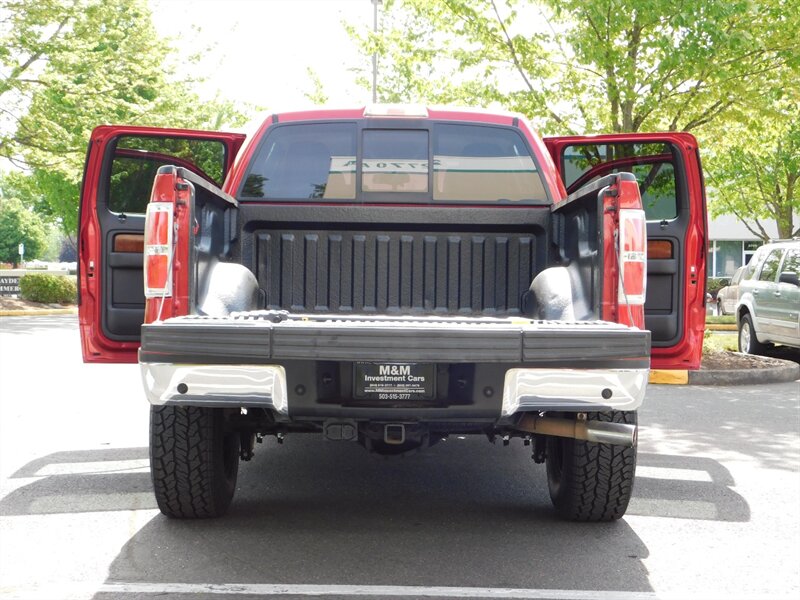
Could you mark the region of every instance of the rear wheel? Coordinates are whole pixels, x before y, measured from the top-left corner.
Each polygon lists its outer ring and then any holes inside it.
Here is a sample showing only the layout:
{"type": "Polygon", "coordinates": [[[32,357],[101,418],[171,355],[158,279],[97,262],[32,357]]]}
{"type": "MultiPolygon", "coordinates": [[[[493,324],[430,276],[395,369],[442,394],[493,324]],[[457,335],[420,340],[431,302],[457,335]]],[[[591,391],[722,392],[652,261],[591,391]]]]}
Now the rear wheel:
{"type": "Polygon", "coordinates": [[[746,313],[741,318],[739,322],[738,343],[739,351],[743,353],[752,354],[763,354],[768,346],[758,341],[752,322],[751,316],[746,313]]]}
{"type": "Polygon", "coordinates": [[[176,406],[152,406],[150,422],[150,459],[152,479],[157,502],[162,514],[177,518],[206,518],[222,516],[227,510],[234,495],[238,472],[239,450],[239,433],[225,431],[223,409],[176,406]]]}
{"type": "MultiPolygon", "coordinates": [[[[561,517],[576,521],[608,521],[621,518],[625,513],[632,494],[635,474],[637,448],[591,442],[567,438],[549,437],[547,443],[547,472],[550,495],[554,506],[561,517]]],[[[631,424],[637,424],[637,412],[610,411],[586,414],[589,420],[606,421],[631,424]]]]}

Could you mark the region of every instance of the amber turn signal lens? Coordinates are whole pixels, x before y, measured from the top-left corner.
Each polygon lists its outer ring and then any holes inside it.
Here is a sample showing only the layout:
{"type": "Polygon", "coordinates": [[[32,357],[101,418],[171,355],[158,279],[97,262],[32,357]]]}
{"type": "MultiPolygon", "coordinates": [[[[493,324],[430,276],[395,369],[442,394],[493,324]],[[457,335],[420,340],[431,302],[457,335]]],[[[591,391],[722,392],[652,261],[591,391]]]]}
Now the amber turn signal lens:
{"type": "Polygon", "coordinates": [[[673,258],[673,247],[672,242],[665,240],[648,240],[647,245],[647,255],[648,259],[669,259],[673,258]]]}

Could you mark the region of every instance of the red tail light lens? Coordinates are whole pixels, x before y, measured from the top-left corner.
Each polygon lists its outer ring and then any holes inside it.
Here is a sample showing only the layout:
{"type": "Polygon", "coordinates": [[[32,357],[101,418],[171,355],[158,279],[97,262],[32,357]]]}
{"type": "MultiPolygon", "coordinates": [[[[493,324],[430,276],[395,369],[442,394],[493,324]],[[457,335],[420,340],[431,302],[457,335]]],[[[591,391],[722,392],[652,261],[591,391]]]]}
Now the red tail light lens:
{"type": "Polygon", "coordinates": [[[165,203],[151,202],[148,206],[146,215],[144,249],[144,293],[146,298],[163,297],[172,296],[172,280],[171,267],[173,216],[171,203],[165,203]]]}
{"type": "Polygon", "coordinates": [[[646,289],[647,244],[646,225],[646,217],[644,211],[640,209],[621,209],[619,226],[620,234],[620,282],[618,299],[620,304],[637,305],[643,305],[645,301],[646,289]]]}

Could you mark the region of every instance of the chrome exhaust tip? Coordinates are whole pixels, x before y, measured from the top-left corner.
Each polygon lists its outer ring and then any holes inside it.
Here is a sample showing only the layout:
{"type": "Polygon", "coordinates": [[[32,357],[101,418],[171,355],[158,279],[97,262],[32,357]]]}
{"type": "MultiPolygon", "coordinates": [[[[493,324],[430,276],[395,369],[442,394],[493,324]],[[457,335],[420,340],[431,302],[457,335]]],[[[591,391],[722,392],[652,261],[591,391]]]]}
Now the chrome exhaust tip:
{"type": "Polygon", "coordinates": [[[632,447],[637,444],[638,432],[638,425],[599,421],[575,420],[563,418],[545,417],[540,417],[532,413],[524,414],[517,427],[517,429],[530,433],[577,439],[598,443],[612,444],[627,447],[632,447]]]}

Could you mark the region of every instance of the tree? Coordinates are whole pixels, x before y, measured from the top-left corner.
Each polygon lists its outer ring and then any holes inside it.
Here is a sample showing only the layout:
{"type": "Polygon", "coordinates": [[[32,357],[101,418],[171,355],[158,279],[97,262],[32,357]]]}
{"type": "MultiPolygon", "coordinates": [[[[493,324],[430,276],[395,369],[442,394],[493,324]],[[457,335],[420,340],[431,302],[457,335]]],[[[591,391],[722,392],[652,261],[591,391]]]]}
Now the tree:
{"type": "Polygon", "coordinates": [[[45,225],[37,215],[28,209],[16,198],[0,198],[0,261],[9,262],[16,268],[19,262],[19,244],[24,244],[25,259],[37,259],[46,248],[47,242],[47,233],[45,225]]]}
{"type": "Polygon", "coordinates": [[[324,87],[317,72],[311,67],[307,67],[307,74],[312,87],[310,91],[303,92],[306,99],[312,102],[316,105],[323,105],[327,103],[329,99],[327,95],[324,91],[324,87]]]}
{"type": "Polygon", "coordinates": [[[767,0],[757,3],[746,0],[592,0],[538,0],[407,0],[388,3],[383,30],[376,35],[351,32],[368,56],[376,51],[380,58],[379,98],[389,101],[463,102],[484,105],[494,102],[527,115],[551,133],[658,130],[695,130],[723,118],[734,119],[761,108],[760,98],[787,85],[797,85],[800,63],[795,36],[800,27],[800,0],[767,0]]]}
{"type": "Polygon", "coordinates": [[[790,103],[781,119],[750,123],[748,129],[733,133],[734,144],[712,153],[712,158],[708,161],[712,175],[709,179],[712,201],[709,208],[713,217],[722,214],[733,214],[755,235],[766,241],[770,238],[763,221],[768,218],[776,223],[779,237],[784,239],[800,235],[800,224],[795,225],[795,216],[800,214],[800,123],[798,119],[796,103],[790,103]]]}
{"type": "Polygon", "coordinates": [[[242,124],[245,117],[228,102],[217,100],[202,103],[192,90],[196,79],[185,73],[179,75],[173,61],[174,49],[154,28],[149,10],[144,0],[45,0],[38,2],[19,0],[0,0],[0,68],[9,75],[0,82],[1,119],[0,124],[0,155],[25,168],[29,172],[43,202],[38,208],[60,219],[65,232],[74,232],[77,225],[78,190],[88,138],[94,125],[113,123],[200,128],[242,124]]]}

